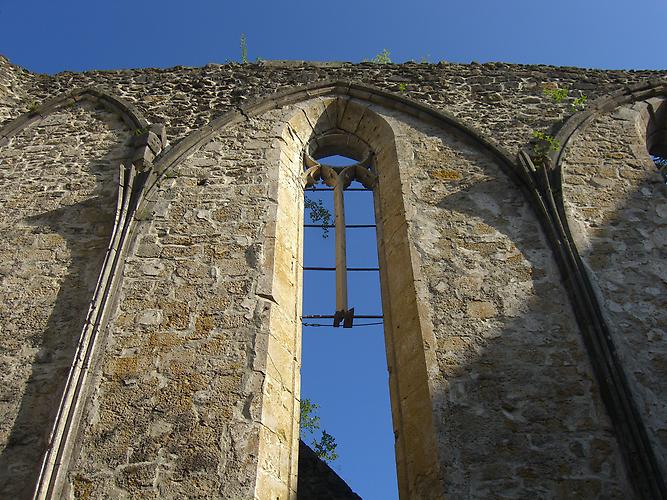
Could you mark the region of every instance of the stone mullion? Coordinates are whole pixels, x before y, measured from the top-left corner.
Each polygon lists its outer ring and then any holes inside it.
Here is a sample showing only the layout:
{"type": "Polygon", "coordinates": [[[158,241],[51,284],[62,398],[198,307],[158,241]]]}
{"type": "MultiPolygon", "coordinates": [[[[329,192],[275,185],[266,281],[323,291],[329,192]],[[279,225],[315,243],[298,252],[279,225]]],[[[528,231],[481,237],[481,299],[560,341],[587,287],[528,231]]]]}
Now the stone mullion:
{"type": "MultiPolygon", "coordinates": [[[[352,312],[348,308],[347,266],[346,251],[346,239],[344,197],[344,191],[357,176],[357,166],[353,165],[337,172],[336,169],[326,166],[319,167],[323,179],[326,185],[333,187],[335,236],[336,274],[336,308],[334,322],[334,326],[338,326],[342,320],[346,326],[352,321],[352,312]]],[[[307,173],[312,175],[310,168],[307,173]]]]}

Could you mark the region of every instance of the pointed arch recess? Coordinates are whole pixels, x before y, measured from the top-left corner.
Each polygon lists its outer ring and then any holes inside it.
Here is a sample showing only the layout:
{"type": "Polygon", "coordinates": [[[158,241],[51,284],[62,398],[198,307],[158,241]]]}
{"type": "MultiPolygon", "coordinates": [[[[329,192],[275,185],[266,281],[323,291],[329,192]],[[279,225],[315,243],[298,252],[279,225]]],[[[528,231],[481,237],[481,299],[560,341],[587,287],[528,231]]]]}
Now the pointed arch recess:
{"type": "Polygon", "coordinates": [[[588,108],[571,116],[557,132],[555,139],[561,145],[558,151],[554,151],[550,158],[550,169],[557,174],[560,188],[562,182],[560,178],[565,150],[574,137],[580,133],[600,114],[611,112],[623,105],[656,97],[667,96],[667,81],[659,79],[653,79],[626,86],[617,91],[601,97],[592,102],[588,108]]]}
{"type": "Polygon", "coordinates": [[[27,112],[13,120],[0,129],[0,147],[6,144],[9,139],[34,122],[44,118],[54,112],[75,105],[78,101],[86,100],[103,105],[108,110],[117,114],[123,119],[132,130],[143,129],[148,127],[150,123],[139,110],[126,101],[106,91],[96,88],[83,88],[62,94],[44,102],[33,111],[27,112]]]}
{"type": "MultiPolygon", "coordinates": [[[[299,173],[303,170],[303,154],[309,143],[331,137],[335,132],[341,141],[356,140],[369,148],[378,180],[374,192],[378,229],[380,270],[388,363],[390,367],[390,389],[394,427],[396,431],[396,452],[400,496],[407,498],[432,496],[436,499],[444,489],[436,448],[436,433],[433,420],[434,382],[437,378],[438,369],[434,351],[436,344],[431,321],[418,298],[426,293],[419,288],[423,282],[418,255],[408,240],[407,211],[402,194],[408,182],[399,172],[398,141],[396,132],[381,113],[383,109],[375,104],[343,96],[319,96],[295,105],[283,137],[287,144],[286,151],[297,151],[281,155],[282,162],[292,164],[292,171],[299,173]]],[[[279,207],[276,228],[276,239],[288,233],[286,229],[294,218],[280,217],[283,209],[279,207]]],[[[262,293],[273,296],[280,284],[276,278],[273,283],[261,283],[262,293]]],[[[264,408],[277,408],[269,402],[270,394],[265,394],[264,408]]],[[[304,186],[300,182],[297,188],[299,197],[304,186]]],[[[276,264],[283,259],[275,258],[276,264]]]]}
{"type": "MultiPolygon", "coordinates": [[[[188,136],[158,157],[155,163],[155,168],[141,202],[139,210],[143,217],[150,217],[151,206],[158,201],[156,185],[165,174],[206,143],[216,131],[278,108],[289,105],[296,105],[318,97],[331,98],[354,99],[390,110],[398,111],[425,123],[457,130],[490,155],[507,175],[520,187],[536,214],[554,251],[556,259],[567,283],[576,288],[568,279],[575,272],[569,264],[568,255],[563,253],[563,236],[560,224],[553,208],[553,197],[542,172],[523,159],[517,162],[512,161],[510,155],[476,130],[462,123],[450,114],[436,110],[416,101],[375,88],[353,82],[320,82],[304,87],[293,88],[247,104],[225,114],[188,136]]],[[[587,298],[570,291],[580,323],[585,322],[590,313],[591,304],[586,302],[587,298]]],[[[258,292],[267,297],[273,297],[272,283],[267,282],[258,286],[258,292]]],[[[419,269],[414,252],[407,251],[414,269],[419,269]]],[[[404,475],[403,484],[414,483],[404,475]]]]}
{"type": "MultiPolygon", "coordinates": [[[[385,305],[386,331],[394,331],[391,341],[388,336],[388,356],[393,356],[401,374],[392,374],[395,380],[391,385],[393,418],[398,421],[397,458],[401,496],[408,498],[433,495],[435,499],[442,490],[442,472],[439,468],[432,420],[432,405],[425,405],[423,401],[430,401],[437,370],[434,351],[433,326],[416,297],[415,283],[422,283],[417,252],[410,246],[407,233],[398,239],[404,243],[398,251],[389,255],[381,250],[380,260],[383,273],[383,299],[385,305]],[[409,308],[395,303],[393,312],[391,297],[399,298],[399,289],[412,289],[407,295],[415,299],[409,308]],[[399,260],[410,265],[400,280],[395,276],[390,280],[386,270],[400,267],[399,260]],[[411,337],[404,335],[398,341],[392,323],[421,333],[411,337]],[[420,360],[408,358],[420,351],[420,360]],[[402,314],[401,309],[410,311],[402,314]]],[[[155,188],[163,176],[195,151],[206,144],[217,131],[284,106],[302,107],[299,121],[303,121],[304,107],[307,102],[318,98],[331,99],[338,103],[361,102],[336,112],[339,119],[345,112],[356,115],[356,127],[345,132],[357,135],[368,134],[361,138],[380,154],[376,161],[392,164],[397,162],[395,145],[383,148],[386,141],[393,143],[392,127],[371,108],[375,106],[402,113],[423,122],[456,130],[496,161],[507,175],[525,191],[531,188],[526,173],[511,158],[509,154],[482,134],[448,113],[436,110],[417,101],[376,88],[354,82],[325,81],[287,90],[249,103],[225,114],[191,134],[156,158],[154,171],[139,208],[140,217],[150,217],[151,207],[158,201],[155,188]],[[364,112],[377,130],[358,130],[364,112]]],[[[396,169],[384,184],[391,187],[376,197],[376,206],[385,204],[383,212],[390,212],[389,198],[400,199],[401,186],[396,169]]],[[[266,297],[285,296],[268,269],[265,280],[258,284],[257,294],[266,297]]],[[[326,128],[311,123],[300,129],[298,125],[290,125],[300,140],[299,148],[303,149],[308,141],[326,128]]],[[[385,234],[406,231],[404,208],[394,206],[395,212],[384,229],[385,234]]],[[[292,223],[294,218],[274,222],[275,234],[266,236],[273,242],[295,231],[280,226],[292,223]]],[[[260,471],[255,491],[268,494],[267,486],[275,482],[260,471]]],[[[266,252],[272,255],[266,260],[274,264],[282,260],[277,245],[266,252]]],[[[278,404],[271,404],[271,394],[265,394],[265,406],[282,412],[278,404]]],[[[307,117],[311,122],[328,113],[320,110],[307,117]]],[[[343,129],[338,122],[329,127],[343,129]]],[[[285,329],[283,325],[271,328],[285,329]]],[[[279,199],[276,191],[272,198],[279,199]]]]}
{"type": "Polygon", "coordinates": [[[92,362],[104,343],[101,333],[109,318],[110,306],[121,279],[121,272],[134,224],[134,214],[147,180],[152,170],[152,160],[167,144],[165,128],[162,124],[151,124],[136,107],[116,96],[99,88],[83,88],[57,96],[43,103],[33,111],[23,114],[0,129],[0,147],[6,146],[10,139],[32,124],[56,112],[85,101],[100,105],[119,116],[134,133],[132,145],[134,149],[127,164],[119,164],[117,199],[113,229],[87,315],[67,378],[64,390],[49,438],[49,445],[43,460],[33,498],[42,499],[59,497],[64,483],[68,465],[73,453],[79,425],[90,388],[91,377],[94,369],[92,362]]]}
{"type": "MultiPolygon", "coordinates": [[[[667,98],[667,80],[651,79],[628,86],[594,100],[587,109],[571,116],[557,132],[555,139],[560,145],[559,149],[551,153],[546,164],[537,169],[531,162],[527,151],[520,152],[520,161],[534,170],[541,179],[540,186],[549,195],[547,207],[562,245],[560,252],[564,270],[575,304],[584,320],[582,327],[584,338],[600,384],[607,409],[610,414],[635,490],[641,498],[667,498],[667,486],[645,423],[640,413],[636,399],[630,385],[613,339],[612,329],[607,320],[589,268],[584,262],[570,227],[565,206],[563,178],[566,154],[577,138],[583,134],[596,119],[632,104],[667,98]]],[[[647,127],[646,136],[647,140],[656,119],[655,110],[650,103],[635,109],[647,127]]]]}

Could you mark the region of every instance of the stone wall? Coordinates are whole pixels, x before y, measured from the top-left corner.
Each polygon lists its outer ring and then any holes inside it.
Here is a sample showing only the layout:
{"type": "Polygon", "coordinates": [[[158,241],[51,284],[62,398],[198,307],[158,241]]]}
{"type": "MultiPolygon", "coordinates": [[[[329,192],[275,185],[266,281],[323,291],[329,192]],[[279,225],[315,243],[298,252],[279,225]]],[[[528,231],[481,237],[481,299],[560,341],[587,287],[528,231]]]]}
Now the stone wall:
{"type": "Polygon", "coordinates": [[[0,427],[0,490],[2,497],[30,494],[34,486],[66,378],[70,367],[110,238],[114,221],[119,170],[118,165],[130,154],[128,127],[115,115],[84,101],[76,105],[38,120],[12,138],[0,151],[0,283],[3,298],[0,307],[0,384],[2,388],[0,427]]]}
{"type": "MultiPolygon", "coordinates": [[[[267,223],[276,200],[269,199],[275,168],[265,153],[275,124],[269,120],[253,120],[216,133],[206,145],[168,173],[156,188],[157,205],[150,219],[138,228],[138,240],[126,263],[124,283],[119,295],[117,311],[109,327],[110,340],[102,362],[102,377],[88,416],[79,458],[70,475],[74,497],[104,498],[111,493],[127,497],[192,498],[200,495],[227,498],[268,498],[263,492],[256,493],[257,468],[265,468],[288,484],[290,475],[291,437],[283,436],[287,449],[276,457],[258,456],[258,448],[280,450],[267,444],[261,417],[264,386],[279,381],[286,359],[275,352],[267,364],[271,300],[258,295],[269,242],[267,223]]],[[[294,394],[291,375],[286,388],[294,394]]],[[[289,431],[294,426],[290,408],[289,431]]],[[[293,301],[297,300],[294,283],[293,301]]],[[[291,244],[300,245],[298,237],[291,244]]]]}
{"type": "Polygon", "coordinates": [[[621,359],[652,442],[656,445],[657,457],[663,471],[667,472],[667,352],[666,332],[667,318],[667,274],[664,264],[667,258],[667,189],[664,178],[650,158],[646,146],[648,124],[661,128],[665,104],[665,100],[653,99],[648,102],[639,102],[596,117],[567,147],[563,165],[563,190],[569,225],[587,269],[592,277],[621,359]]]}
{"type": "Polygon", "coordinates": [[[7,59],[0,55],[0,123],[5,122],[10,119],[15,118],[22,112],[26,112],[30,108],[37,104],[36,97],[30,94],[26,88],[29,82],[34,80],[35,76],[27,71],[11,64],[7,59]]]}
{"type": "Polygon", "coordinates": [[[402,124],[409,187],[415,215],[409,233],[419,253],[436,337],[439,373],[435,398],[440,455],[445,472],[445,491],[456,498],[491,498],[497,491],[514,498],[627,498],[631,491],[625,480],[621,456],[611,430],[570,303],[552,253],[535,214],[518,185],[488,154],[453,130],[439,130],[412,122],[402,124]]]}
{"type": "Polygon", "coordinates": [[[130,70],[92,71],[81,73],[64,72],[54,75],[25,75],[25,70],[14,66],[11,74],[22,82],[24,100],[20,106],[13,105],[7,116],[12,119],[24,112],[32,101],[38,102],[75,88],[97,86],[136,105],[152,123],[165,123],[171,143],[175,142],[225,112],[231,111],[253,99],[287,88],[323,80],[355,81],[379,87],[418,100],[436,109],[448,111],[464,122],[473,125],[509,151],[515,152],[530,139],[531,131],[548,128],[572,112],[569,105],[557,103],[543,93],[543,84],[557,82],[572,89],[571,95],[576,98],[580,91],[587,95],[589,101],[627,85],[651,78],[665,78],[665,71],[607,71],[591,69],[497,63],[475,64],[424,64],[322,63],[298,61],[267,61],[255,64],[211,64],[201,68],[137,69],[130,70]]]}
{"type": "Polygon", "coordinates": [[[119,163],[140,165],[146,177],[133,188],[140,207],[129,206],[131,234],[115,276],[119,289],[110,289],[98,349],[90,359],[89,398],[75,401],[85,412],[81,425],[67,436],[73,459],[64,461],[66,498],[295,498],[300,352],[301,173],[303,145],[327,127],[337,127],[363,139],[374,150],[380,185],[375,191],[400,489],[403,497],[510,498],[627,498],[638,495],[634,449],[622,438],[609,381],[597,372],[586,315],[599,306],[613,333],[611,355],[628,375],[627,389],[638,406],[652,449],[641,454],[665,455],[664,344],[661,315],[664,308],[664,185],[646,157],[642,112],[619,111],[591,118],[569,141],[563,153],[563,190],[572,239],[544,205],[561,200],[535,169],[527,172],[510,156],[528,144],[534,130],[555,132],[574,111],[573,100],[584,92],[590,100],[648,78],[667,77],[666,72],[624,72],[500,64],[391,65],[293,62],[33,75],[0,59],[0,121],[10,122],[46,99],[90,85],[124,98],[154,122],[166,124],[169,147],[156,158],[135,155],[129,136],[147,134],[142,125],[125,125],[117,115],[80,101],[35,119],[17,134],[15,121],[0,134],[0,276],[5,294],[0,305],[3,395],[0,434],[3,494],[24,497],[32,491],[59,398],[111,234],[119,163]],[[583,305],[575,278],[577,247],[596,291],[595,305],[583,305]],[[264,102],[260,98],[274,91],[324,80],[361,82],[286,91],[264,102]],[[557,102],[542,91],[557,85],[571,89],[565,101],[557,102]],[[561,249],[571,243],[575,253],[569,262],[561,249]]]}

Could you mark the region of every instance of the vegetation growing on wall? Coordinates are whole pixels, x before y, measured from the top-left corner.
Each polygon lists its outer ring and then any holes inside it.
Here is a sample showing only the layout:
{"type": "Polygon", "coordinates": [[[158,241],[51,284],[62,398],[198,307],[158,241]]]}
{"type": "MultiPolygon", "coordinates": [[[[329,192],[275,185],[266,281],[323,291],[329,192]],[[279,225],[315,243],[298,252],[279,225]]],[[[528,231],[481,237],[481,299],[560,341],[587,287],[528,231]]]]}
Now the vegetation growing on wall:
{"type": "Polygon", "coordinates": [[[247,64],[248,62],[248,57],[247,40],[246,35],[242,32],[240,39],[241,60],[242,64],[247,64]]]}
{"type": "MultiPolygon", "coordinates": [[[[531,142],[532,149],[531,158],[536,165],[544,165],[547,161],[550,151],[558,151],[562,145],[551,135],[541,131],[534,130],[532,133],[533,140],[531,142]]],[[[570,97],[570,90],[566,87],[560,87],[555,82],[548,83],[543,86],[543,94],[551,98],[557,103],[564,103],[570,97]]],[[[569,102],[571,112],[577,112],[584,109],[587,101],[587,96],[580,92],[580,95],[569,102]]]]}
{"type": "MultiPolygon", "coordinates": [[[[316,410],[320,407],[309,399],[305,398],[300,401],[300,437],[304,442],[315,435],[320,428],[320,418],[316,414],[316,410]]],[[[326,462],[333,462],[339,457],[336,452],[337,444],[333,436],[322,429],[321,437],[319,440],[315,439],[311,440],[311,445],[317,456],[326,462]]]]}

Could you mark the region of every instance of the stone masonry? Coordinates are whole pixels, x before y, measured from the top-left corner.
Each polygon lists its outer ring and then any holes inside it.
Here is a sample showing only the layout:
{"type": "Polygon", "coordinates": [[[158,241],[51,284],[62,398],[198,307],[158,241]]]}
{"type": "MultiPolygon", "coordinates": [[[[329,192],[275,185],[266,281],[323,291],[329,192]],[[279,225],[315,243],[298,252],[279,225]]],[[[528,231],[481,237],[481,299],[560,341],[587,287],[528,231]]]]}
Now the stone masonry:
{"type": "Polygon", "coordinates": [[[667,498],[667,273],[667,186],[649,154],[667,156],[667,72],[613,71],[501,64],[361,64],[288,61],[40,75],[0,61],[0,498],[221,498],[294,499],[316,490],[321,498],[355,495],[299,445],[304,150],[316,150],[328,133],[340,138],[340,148],[362,143],[372,155],[386,341],[400,498],[667,498]],[[565,98],[553,98],[556,89],[568,89],[565,98]]]}

